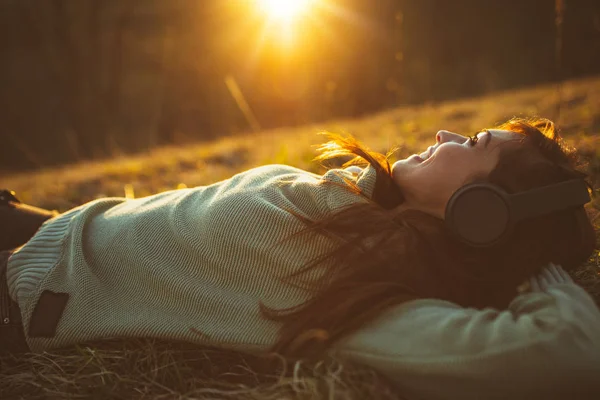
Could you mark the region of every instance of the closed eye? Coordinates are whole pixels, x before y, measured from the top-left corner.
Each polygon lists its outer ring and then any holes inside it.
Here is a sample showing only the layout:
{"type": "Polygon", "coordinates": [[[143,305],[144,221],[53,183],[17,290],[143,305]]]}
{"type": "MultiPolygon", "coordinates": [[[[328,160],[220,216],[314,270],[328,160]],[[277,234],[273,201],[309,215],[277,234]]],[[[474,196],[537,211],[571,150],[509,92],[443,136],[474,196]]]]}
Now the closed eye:
{"type": "Polygon", "coordinates": [[[477,136],[478,135],[474,135],[470,137],[469,136],[468,142],[471,147],[475,146],[479,139],[477,136]]]}

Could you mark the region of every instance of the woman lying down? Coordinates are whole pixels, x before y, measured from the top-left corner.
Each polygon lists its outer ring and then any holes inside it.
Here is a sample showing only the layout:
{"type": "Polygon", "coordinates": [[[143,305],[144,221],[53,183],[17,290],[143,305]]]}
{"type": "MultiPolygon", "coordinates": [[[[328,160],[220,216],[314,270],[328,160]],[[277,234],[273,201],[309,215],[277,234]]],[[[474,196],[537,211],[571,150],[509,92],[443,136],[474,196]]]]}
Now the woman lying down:
{"type": "Polygon", "coordinates": [[[37,352],[97,339],[144,337],[180,340],[256,354],[276,352],[291,359],[333,356],[366,365],[388,377],[408,399],[600,399],[600,312],[591,297],[566,273],[584,263],[595,249],[595,232],[583,206],[590,200],[585,175],[575,168],[575,156],[564,149],[552,123],[547,120],[514,120],[468,137],[446,131],[437,132],[434,144],[420,155],[413,155],[390,166],[383,155],[369,151],[354,139],[337,137],[323,147],[320,159],[352,153],[365,165],[331,169],[322,176],[281,164],[254,168],[208,186],[170,191],[139,199],[102,198],[55,216],[30,208],[9,197],[0,209],[0,222],[7,233],[0,264],[0,289],[3,327],[0,333],[1,350],[37,352]],[[31,227],[32,215],[45,223],[31,227]]]}

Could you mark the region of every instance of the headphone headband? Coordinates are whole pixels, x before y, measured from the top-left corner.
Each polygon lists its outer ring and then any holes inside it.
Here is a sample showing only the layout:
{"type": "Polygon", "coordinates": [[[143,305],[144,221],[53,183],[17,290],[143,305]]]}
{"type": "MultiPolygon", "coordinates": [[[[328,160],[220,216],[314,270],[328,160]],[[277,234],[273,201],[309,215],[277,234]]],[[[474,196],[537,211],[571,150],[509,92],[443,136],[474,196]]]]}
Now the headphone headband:
{"type": "Polygon", "coordinates": [[[475,183],[466,185],[458,189],[451,197],[446,207],[445,220],[446,227],[457,239],[471,246],[478,247],[487,247],[498,243],[506,238],[517,222],[570,208],[584,205],[591,200],[589,194],[588,187],[583,179],[574,179],[513,194],[509,194],[499,187],[488,183],[475,183]]]}
{"type": "Polygon", "coordinates": [[[524,192],[508,195],[510,204],[511,212],[514,216],[514,222],[547,214],[569,208],[583,205],[591,201],[587,185],[582,179],[574,179],[543,187],[532,189],[524,192]]]}

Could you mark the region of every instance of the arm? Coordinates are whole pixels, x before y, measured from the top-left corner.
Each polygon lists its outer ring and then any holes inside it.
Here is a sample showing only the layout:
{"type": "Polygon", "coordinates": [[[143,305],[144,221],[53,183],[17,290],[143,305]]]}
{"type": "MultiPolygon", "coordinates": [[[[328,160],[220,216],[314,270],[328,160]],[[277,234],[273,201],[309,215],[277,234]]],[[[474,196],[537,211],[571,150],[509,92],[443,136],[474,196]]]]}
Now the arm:
{"type": "Polygon", "coordinates": [[[339,343],[337,354],[373,368],[390,378],[408,398],[431,399],[479,399],[483,398],[516,399],[596,398],[600,392],[600,312],[588,294],[580,287],[573,283],[563,270],[551,267],[532,280],[532,292],[518,296],[505,311],[465,309],[449,302],[429,299],[417,300],[400,305],[384,315],[373,324],[339,343]]]}

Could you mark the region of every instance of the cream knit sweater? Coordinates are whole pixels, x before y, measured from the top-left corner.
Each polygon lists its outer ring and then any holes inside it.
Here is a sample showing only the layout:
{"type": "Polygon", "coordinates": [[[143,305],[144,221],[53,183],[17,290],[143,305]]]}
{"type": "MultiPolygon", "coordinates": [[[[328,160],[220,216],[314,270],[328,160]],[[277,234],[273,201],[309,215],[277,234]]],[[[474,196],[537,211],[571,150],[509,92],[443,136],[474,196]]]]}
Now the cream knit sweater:
{"type": "MultiPolygon", "coordinates": [[[[287,166],[275,165],[253,169],[209,186],[168,192],[134,200],[111,198],[94,201],[47,221],[34,237],[9,259],[7,279],[11,294],[21,307],[26,333],[32,313],[42,292],[68,293],[69,297],[53,338],[30,337],[26,338],[33,352],[99,338],[143,336],[191,341],[201,344],[252,352],[265,350],[275,342],[280,325],[259,315],[258,300],[274,308],[290,307],[306,300],[310,294],[280,280],[332,246],[324,237],[303,236],[301,247],[297,241],[281,241],[304,226],[289,211],[317,220],[336,209],[366,199],[345,189],[346,180],[354,181],[367,197],[372,194],[376,172],[370,167],[357,174],[349,170],[332,170],[320,176],[287,166]]],[[[465,309],[446,301],[425,299],[408,302],[384,312],[376,321],[337,343],[330,354],[368,365],[390,378],[409,399],[600,399],[600,312],[585,290],[570,282],[560,282],[538,291],[518,296],[507,310],[465,309]]],[[[321,276],[315,271],[309,280],[321,276]]]]}
{"type": "MultiPolygon", "coordinates": [[[[359,175],[342,169],[331,170],[322,176],[284,165],[270,165],[249,170],[209,186],[170,191],[139,199],[108,198],[93,201],[46,222],[34,237],[9,259],[7,278],[11,295],[21,307],[26,332],[33,311],[42,292],[69,293],[69,299],[54,338],[27,337],[28,345],[35,351],[98,338],[148,336],[167,339],[177,339],[227,347],[262,350],[274,343],[279,324],[261,317],[258,300],[273,308],[291,307],[305,301],[310,294],[292,285],[281,283],[281,279],[329,249],[333,244],[323,237],[302,236],[301,246],[296,240],[283,241],[305,226],[292,212],[313,219],[319,219],[336,209],[366,199],[348,190],[346,180],[357,183],[367,197],[374,188],[375,171],[370,167],[359,175]]],[[[319,272],[315,273],[307,279],[318,278],[319,272]]]]}

